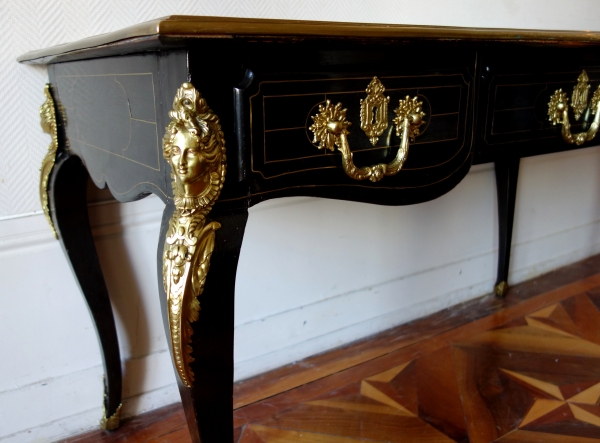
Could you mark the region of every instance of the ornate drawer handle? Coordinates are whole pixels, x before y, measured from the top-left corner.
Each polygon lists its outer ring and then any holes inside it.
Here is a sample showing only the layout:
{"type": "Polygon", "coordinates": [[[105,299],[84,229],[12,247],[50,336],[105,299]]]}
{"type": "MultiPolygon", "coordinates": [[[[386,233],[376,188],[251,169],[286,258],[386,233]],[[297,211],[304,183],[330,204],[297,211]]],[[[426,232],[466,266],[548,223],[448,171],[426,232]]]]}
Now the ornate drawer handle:
{"type": "Polygon", "coordinates": [[[325,104],[319,104],[319,114],[312,116],[313,123],[309,128],[314,134],[313,143],[319,143],[318,148],[334,151],[336,145],[342,156],[342,162],[343,168],[347,175],[356,180],[363,180],[368,179],[373,182],[378,182],[385,176],[395,175],[402,167],[407,159],[409,139],[413,139],[420,134],[419,127],[424,123],[423,118],[425,114],[422,110],[422,103],[415,97],[406,96],[406,100],[400,100],[398,108],[393,111],[397,114],[393,121],[396,126],[396,135],[402,137],[400,146],[394,160],[388,164],[381,163],[368,167],[357,167],[353,162],[353,154],[350,150],[347,138],[349,132],[347,128],[352,124],[346,120],[346,109],[342,109],[342,104],[333,105],[328,99],[325,104]]]}
{"type": "MultiPolygon", "coordinates": [[[[560,89],[556,90],[550,99],[548,113],[550,122],[555,125],[562,122],[562,137],[566,143],[580,145],[587,141],[591,141],[595,137],[600,125],[600,107],[597,105],[600,100],[600,85],[593,95],[590,106],[590,112],[594,114],[594,120],[587,131],[576,134],[572,134],[568,113],[568,101],[567,94],[560,89]]],[[[571,102],[571,107],[573,108],[575,119],[578,120],[588,107],[587,100],[589,88],[587,72],[584,69],[578,78],[578,84],[574,87],[571,102]]]]}

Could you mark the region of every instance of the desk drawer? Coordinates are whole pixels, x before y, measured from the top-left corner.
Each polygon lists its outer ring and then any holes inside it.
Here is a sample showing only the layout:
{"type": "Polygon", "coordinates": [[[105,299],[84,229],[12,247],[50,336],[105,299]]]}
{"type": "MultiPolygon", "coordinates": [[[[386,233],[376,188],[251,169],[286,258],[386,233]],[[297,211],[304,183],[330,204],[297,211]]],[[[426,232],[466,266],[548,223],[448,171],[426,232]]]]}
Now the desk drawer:
{"type": "MultiPolygon", "coordinates": [[[[588,49],[568,48],[555,49],[550,55],[547,48],[528,48],[527,50],[511,51],[504,50],[502,54],[494,53],[488,55],[489,62],[484,70],[484,79],[481,95],[484,113],[481,117],[485,123],[482,128],[480,150],[483,154],[502,150],[524,156],[569,149],[576,146],[566,144],[561,137],[561,125],[553,125],[548,116],[548,106],[551,97],[557,89],[567,93],[571,104],[571,94],[580,74],[585,70],[589,78],[589,100],[600,83],[600,57],[588,49]]],[[[588,116],[575,121],[570,110],[572,131],[576,133],[586,130],[592,116],[588,116]]]]}
{"type": "MultiPolygon", "coordinates": [[[[342,51],[331,58],[341,63],[324,66],[330,59],[322,56],[313,67],[299,73],[283,72],[275,75],[257,69],[251,86],[244,91],[246,146],[248,152],[253,195],[280,191],[285,195],[305,195],[328,196],[323,187],[346,187],[397,190],[408,190],[399,201],[409,203],[426,200],[441,195],[453,186],[414,198],[408,193],[442,183],[458,173],[466,173],[471,153],[471,131],[475,51],[453,48],[456,52],[434,60],[424,52],[420,56],[423,61],[403,66],[398,55],[408,48],[379,48],[369,55],[379,63],[366,63],[358,57],[354,58],[342,51]],[[357,168],[390,162],[395,157],[401,142],[394,123],[395,111],[407,96],[421,102],[424,123],[419,129],[421,133],[410,142],[407,159],[398,173],[373,182],[367,179],[358,181],[347,174],[342,166],[342,155],[338,149],[320,149],[311,127],[322,106],[329,100],[333,106],[341,102],[349,122],[347,140],[357,168]],[[377,137],[375,144],[361,126],[361,101],[368,99],[366,90],[372,81],[378,81],[385,90],[381,94],[389,100],[384,120],[388,125],[377,137]]],[[[369,198],[359,196],[355,189],[352,199],[373,201],[369,198]]],[[[378,117],[379,107],[372,117],[375,122],[378,117]]]]}
{"type": "Polygon", "coordinates": [[[312,116],[318,114],[319,106],[329,100],[334,104],[341,102],[347,110],[346,117],[351,123],[348,141],[357,164],[364,165],[384,161],[398,149],[400,140],[395,131],[393,110],[405,96],[416,97],[422,102],[425,122],[420,129],[420,134],[410,146],[410,152],[403,171],[434,168],[447,162],[465,148],[466,105],[469,93],[468,85],[462,75],[449,74],[423,77],[383,77],[379,79],[386,88],[384,95],[390,98],[387,127],[374,146],[360,127],[361,100],[366,99],[365,89],[373,79],[368,77],[336,79],[291,80],[287,81],[265,81],[260,83],[258,92],[250,98],[252,170],[259,173],[266,179],[313,170],[336,168],[336,177],[345,178],[341,169],[341,153],[319,148],[310,129],[313,122],[312,116]]]}

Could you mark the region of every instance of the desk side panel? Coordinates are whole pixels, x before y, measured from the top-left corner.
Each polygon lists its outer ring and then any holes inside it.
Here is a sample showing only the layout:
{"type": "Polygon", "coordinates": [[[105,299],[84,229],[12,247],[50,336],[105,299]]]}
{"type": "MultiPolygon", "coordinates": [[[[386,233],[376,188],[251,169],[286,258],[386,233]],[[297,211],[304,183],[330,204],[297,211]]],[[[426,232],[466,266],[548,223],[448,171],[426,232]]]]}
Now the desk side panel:
{"type": "Polygon", "coordinates": [[[50,66],[49,72],[65,142],[64,149],[82,159],[94,183],[101,188],[108,187],[113,195],[120,201],[132,201],[153,193],[166,202],[172,199],[170,169],[162,154],[162,137],[168,121],[168,113],[177,87],[187,80],[187,55],[183,50],[167,53],[154,53],[62,63],[50,66]]]}

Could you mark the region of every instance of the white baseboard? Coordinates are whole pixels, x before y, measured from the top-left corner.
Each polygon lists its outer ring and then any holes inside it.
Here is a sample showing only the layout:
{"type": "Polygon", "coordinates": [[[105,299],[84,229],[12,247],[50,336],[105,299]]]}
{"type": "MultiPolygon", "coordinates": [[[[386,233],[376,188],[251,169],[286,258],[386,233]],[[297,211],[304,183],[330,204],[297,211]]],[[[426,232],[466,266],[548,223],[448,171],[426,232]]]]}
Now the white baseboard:
{"type": "MultiPolygon", "coordinates": [[[[101,404],[96,397],[96,404],[93,408],[65,417],[39,425],[0,438],[0,442],[5,443],[48,443],[93,430],[98,428],[102,412],[101,404]]],[[[180,401],[179,393],[176,383],[140,395],[124,399],[121,415],[122,419],[175,403],[180,401]]],[[[59,394],[63,395],[67,390],[63,387],[59,394]]]]}
{"type": "MultiPolygon", "coordinates": [[[[29,442],[42,436],[48,441],[88,430],[97,427],[102,414],[103,388],[102,384],[103,369],[101,365],[77,371],[28,385],[0,392],[0,415],[2,421],[0,441],[15,442],[20,441],[29,442]]],[[[179,394],[169,354],[165,352],[158,352],[141,358],[124,361],[124,377],[122,418],[132,416],[180,401],[179,394]]]]}
{"type": "MultiPolygon", "coordinates": [[[[241,325],[236,328],[235,343],[236,354],[235,379],[241,380],[351,342],[439,311],[446,308],[491,292],[495,281],[495,272],[497,261],[497,250],[455,263],[452,263],[363,289],[340,295],[300,308],[241,325]],[[430,297],[416,303],[411,298],[416,288],[430,297]],[[390,312],[381,314],[381,310],[371,309],[373,305],[381,307],[387,304],[395,308],[390,312]],[[261,353],[252,343],[260,342],[270,353],[261,353]],[[478,280],[472,276],[492,276],[478,280]],[[320,328],[311,330],[310,325],[316,325],[320,328]],[[256,351],[253,356],[248,350],[256,351]]],[[[590,243],[600,226],[599,221],[513,246],[514,271],[509,273],[509,284],[516,284],[593,255],[600,253],[600,236],[590,243]],[[549,254],[545,260],[530,262],[519,257],[529,257],[532,250],[545,252],[549,254]]]]}

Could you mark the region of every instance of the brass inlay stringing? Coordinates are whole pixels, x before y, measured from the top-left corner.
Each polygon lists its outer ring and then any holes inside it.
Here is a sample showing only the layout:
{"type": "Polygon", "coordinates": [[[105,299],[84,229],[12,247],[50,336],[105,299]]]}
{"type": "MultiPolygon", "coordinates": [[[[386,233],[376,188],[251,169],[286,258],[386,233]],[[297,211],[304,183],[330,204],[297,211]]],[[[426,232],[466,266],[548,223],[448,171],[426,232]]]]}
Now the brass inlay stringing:
{"type": "Polygon", "coordinates": [[[191,324],[199,318],[200,304],[197,298],[203,291],[214,246],[215,232],[221,225],[217,222],[207,222],[207,216],[219,195],[224,183],[226,168],[225,141],[218,117],[214,114],[200,94],[190,83],[184,83],[177,91],[172,110],[168,113],[171,119],[163,139],[163,152],[172,169],[175,210],[170,222],[166,237],[163,258],[163,282],[167,297],[168,318],[172,351],[176,369],[183,384],[191,388],[195,379],[189,363],[193,362],[191,343],[193,331],[191,324]]]}
{"type": "Polygon", "coordinates": [[[54,165],[58,146],[56,111],[55,105],[51,93],[51,88],[50,84],[46,84],[44,91],[46,99],[40,109],[41,124],[43,131],[50,134],[52,139],[42,163],[40,171],[40,178],[39,191],[42,208],[55,238],[58,238],[57,232],[53,223],[50,213],[48,191],[48,185],[49,177],[54,165]]]}
{"type": "Polygon", "coordinates": [[[349,147],[347,137],[349,133],[348,127],[352,124],[346,120],[346,109],[342,109],[342,102],[334,106],[329,100],[319,106],[319,114],[312,116],[313,122],[309,129],[314,133],[313,143],[319,143],[318,148],[334,151],[336,145],[342,156],[342,165],[344,170],[349,177],[358,180],[368,179],[373,182],[378,182],[385,176],[395,175],[402,167],[406,160],[408,152],[409,138],[413,140],[420,133],[419,128],[424,122],[422,118],[426,115],[422,110],[422,103],[415,97],[406,96],[406,100],[400,100],[398,108],[393,111],[397,114],[393,121],[396,126],[396,135],[401,137],[401,142],[397,154],[393,161],[388,164],[381,163],[368,167],[357,168],[353,162],[353,155],[349,147]]]}
{"type": "Polygon", "coordinates": [[[120,403],[114,414],[109,417],[106,417],[106,410],[103,404],[103,416],[100,421],[100,427],[104,430],[109,431],[117,429],[120,425],[120,415],[122,407],[120,403]]]}
{"type": "MultiPolygon", "coordinates": [[[[600,85],[593,94],[589,109],[590,113],[594,115],[593,121],[587,131],[576,134],[571,133],[571,126],[569,121],[567,93],[560,89],[556,90],[552,96],[548,105],[548,117],[554,126],[558,123],[562,123],[562,137],[566,143],[580,145],[587,141],[593,140],[597,133],[600,125],[600,107],[597,105],[600,100],[600,85]]],[[[571,107],[573,108],[576,120],[588,109],[587,98],[589,87],[587,74],[584,70],[579,77],[578,82],[573,91],[571,107]]]]}
{"type": "Polygon", "coordinates": [[[361,108],[360,114],[361,124],[361,128],[370,139],[371,145],[376,146],[378,139],[388,127],[388,105],[390,98],[383,95],[385,88],[378,78],[375,76],[366,89],[367,97],[360,100],[361,108]]]}

